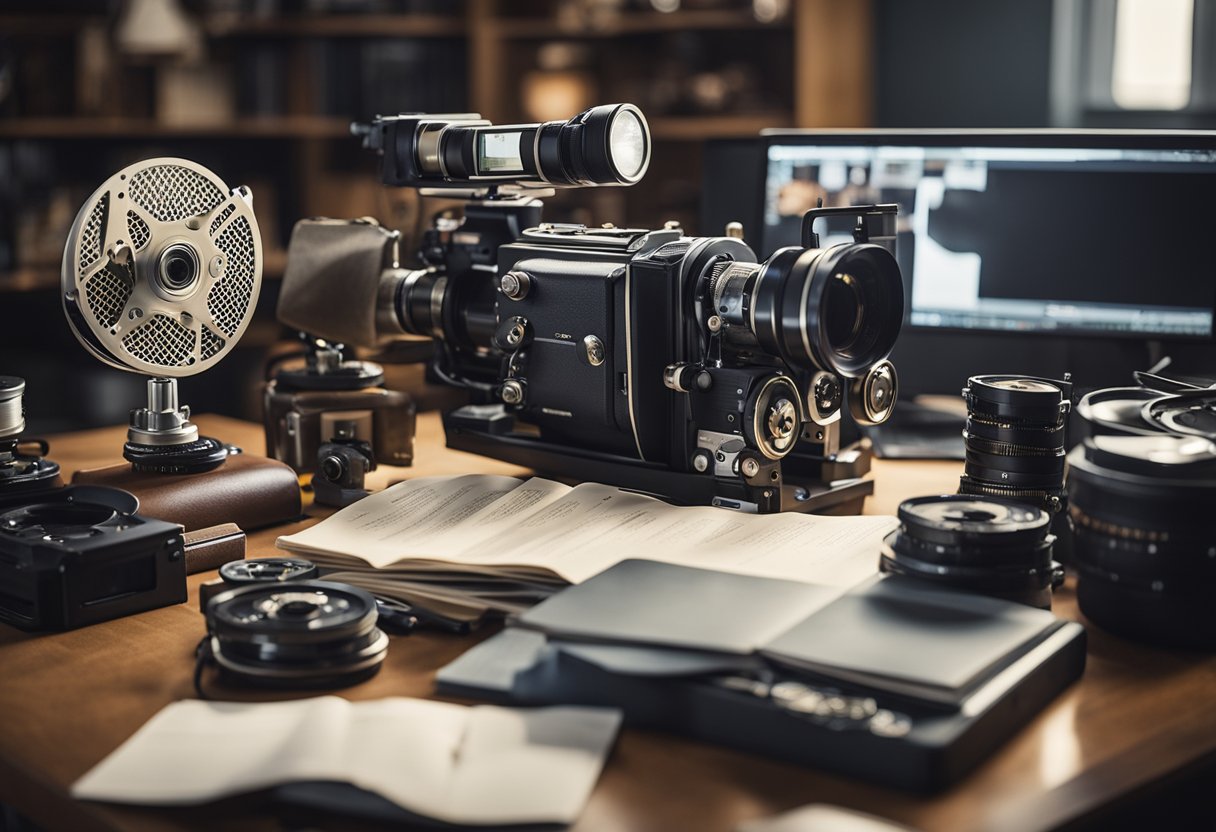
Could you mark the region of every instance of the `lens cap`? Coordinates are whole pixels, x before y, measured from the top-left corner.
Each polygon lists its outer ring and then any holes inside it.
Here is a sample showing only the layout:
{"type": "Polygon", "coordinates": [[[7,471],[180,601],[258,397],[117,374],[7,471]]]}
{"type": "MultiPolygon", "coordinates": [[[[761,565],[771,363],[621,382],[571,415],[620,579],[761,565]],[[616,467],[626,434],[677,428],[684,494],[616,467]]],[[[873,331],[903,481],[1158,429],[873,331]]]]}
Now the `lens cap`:
{"type": "Polygon", "coordinates": [[[914,498],[900,504],[897,515],[910,534],[924,541],[954,546],[961,543],[1006,546],[1030,545],[1042,539],[1047,532],[1051,517],[1039,508],[1009,499],[957,494],[914,498]]]}
{"type": "Polygon", "coordinates": [[[1026,376],[1008,375],[980,375],[970,377],[963,394],[972,412],[1016,420],[1022,423],[1041,423],[1051,425],[1061,423],[1067,411],[1071,393],[1071,383],[1026,376]]]}

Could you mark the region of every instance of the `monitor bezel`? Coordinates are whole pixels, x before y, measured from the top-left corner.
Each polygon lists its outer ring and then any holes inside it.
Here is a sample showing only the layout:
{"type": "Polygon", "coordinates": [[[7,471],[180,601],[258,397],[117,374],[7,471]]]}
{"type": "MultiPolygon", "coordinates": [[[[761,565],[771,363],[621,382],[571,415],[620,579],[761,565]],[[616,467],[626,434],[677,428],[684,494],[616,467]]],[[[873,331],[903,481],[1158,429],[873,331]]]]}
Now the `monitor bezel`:
{"type": "MultiPolygon", "coordinates": [[[[1029,129],[852,129],[816,128],[812,129],[769,129],[761,132],[762,174],[757,185],[756,203],[763,218],[766,207],[769,148],[775,145],[832,146],[988,147],[1010,147],[1019,148],[1196,150],[1216,152],[1216,130],[1084,129],[1051,128],[1029,129]]],[[[1008,335],[1076,339],[1127,339],[1145,341],[1204,343],[1216,341],[1216,252],[1214,248],[1211,308],[1213,319],[1211,331],[1208,335],[1164,334],[1093,330],[1017,330],[918,325],[911,322],[911,303],[905,303],[903,328],[915,332],[984,335],[1008,335]]],[[[761,221],[757,250],[763,257],[771,253],[767,226],[761,221]]]]}

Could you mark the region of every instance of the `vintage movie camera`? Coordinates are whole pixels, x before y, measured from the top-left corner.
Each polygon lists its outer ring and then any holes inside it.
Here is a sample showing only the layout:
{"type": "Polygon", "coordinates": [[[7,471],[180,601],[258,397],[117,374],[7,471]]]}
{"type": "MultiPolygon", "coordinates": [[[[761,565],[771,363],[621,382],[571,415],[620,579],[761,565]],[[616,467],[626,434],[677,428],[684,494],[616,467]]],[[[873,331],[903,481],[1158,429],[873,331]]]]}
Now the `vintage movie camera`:
{"type": "Polygon", "coordinates": [[[436,338],[435,377],[473,392],[475,403],[446,413],[444,422],[448,446],[513,462],[559,478],[601,481],[691,504],[713,504],[751,511],[857,511],[871,488],[866,450],[839,446],[843,402],[858,423],[875,424],[888,418],[898,390],[895,369],[886,359],[900,331],[904,306],[903,282],[893,252],[897,205],[814,208],[804,217],[802,245],[782,249],[763,260],[738,237],[689,237],[673,223],[655,230],[543,223],[537,194],[556,187],[624,186],[639,182],[649,164],[651,145],[646,119],[632,104],[597,106],[565,122],[495,127],[473,115],[388,117],[357,128],[366,146],[382,154],[382,182],[417,187],[424,194],[467,198],[463,223],[433,230],[423,241],[420,267],[347,274],[346,281],[323,281],[298,268],[284,285],[278,312],[281,321],[323,337],[369,345],[410,335],[436,338]],[[829,214],[853,218],[852,242],[821,247],[814,223],[829,214]],[[374,299],[375,309],[347,309],[354,297],[374,299]]]}

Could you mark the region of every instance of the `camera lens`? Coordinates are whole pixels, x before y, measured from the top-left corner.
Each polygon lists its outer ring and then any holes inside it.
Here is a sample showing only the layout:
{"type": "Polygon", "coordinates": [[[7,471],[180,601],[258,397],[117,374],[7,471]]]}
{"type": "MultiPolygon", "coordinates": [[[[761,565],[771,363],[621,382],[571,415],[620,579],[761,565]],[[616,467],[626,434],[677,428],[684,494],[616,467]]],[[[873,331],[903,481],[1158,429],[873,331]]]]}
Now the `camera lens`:
{"type": "Polygon", "coordinates": [[[1078,575],[1078,604],[1086,616],[1111,632],[1151,643],[1208,648],[1216,647],[1216,609],[1211,602],[1216,585],[1216,469],[1216,444],[1206,438],[1162,434],[1157,436],[1096,436],[1088,438],[1069,455],[1070,512],[1075,526],[1073,558],[1078,575]]]}
{"type": "Polygon", "coordinates": [[[796,368],[825,370],[847,378],[860,376],[890,353],[902,327],[904,304],[903,282],[896,261],[887,249],[875,244],[844,244],[822,249],[784,248],[762,263],[715,263],[709,278],[713,309],[732,326],[725,330],[741,349],[754,345],[796,368]]]}
{"type": "Polygon", "coordinates": [[[190,289],[198,279],[200,270],[198,254],[191,246],[179,243],[168,246],[160,255],[156,271],[156,284],[163,291],[173,295],[181,295],[190,289]]]}
{"type": "Polygon", "coordinates": [[[649,128],[642,113],[630,103],[594,107],[567,121],[548,122],[539,126],[536,144],[535,166],[546,181],[556,185],[630,185],[640,180],[648,168],[651,150],[649,128]]]}
{"type": "Polygon", "coordinates": [[[1000,496],[1021,499],[1056,513],[1063,507],[1066,496],[1064,488],[1065,438],[1066,417],[1070,409],[1071,382],[1010,375],[971,376],[963,393],[969,411],[964,436],[966,450],[965,465],[959,488],[961,494],[1000,496]]]}
{"type": "Polygon", "coordinates": [[[394,303],[402,329],[407,333],[413,335],[443,337],[442,309],[449,280],[434,269],[420,269],[406,273],[395,291],[394,303]]]}
{"type": "Polygon", "coordinates": [[[897,512],[902,526],[885,538],[880,561],[880,570],[1047,609],[1051,606],[1051,588],[1060,573],[1051,556],[1055,537],[1049,533],[1050,516],[1039,508],[1004,498],[945,495],[915,498],[902,503],[897,512]]]}
{"type": "Polygon", "coordinates": [[[347,467],[346,461],[339,455],[333,454],[324,458],[320,463],[319,469],[322,476],[328,481],[337,483],[342,481],[345,475],[347,467]]]}

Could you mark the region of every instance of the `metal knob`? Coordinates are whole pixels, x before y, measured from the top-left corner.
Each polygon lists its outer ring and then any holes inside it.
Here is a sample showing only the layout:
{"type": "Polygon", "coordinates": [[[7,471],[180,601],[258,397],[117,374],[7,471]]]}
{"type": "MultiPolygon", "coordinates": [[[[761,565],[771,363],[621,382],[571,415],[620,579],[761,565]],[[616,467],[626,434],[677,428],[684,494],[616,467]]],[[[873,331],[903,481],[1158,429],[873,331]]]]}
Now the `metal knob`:
{"type": "Polygon", "coordinates": [[[530,290],[531,278],[527,273],[516,270],[508,272],[501,277],[499,287],[503,295],[512,300],[517,301],[524,299],[530,290]]]}
{"type": "Polygon", "coordinates": [[[521,383],[513,378],[503,383],[501,390],[501,397],[503,402],[510,405],[517,405],[522,403],[524,398],[524,389],[521,383]]]}
{"type": "Polygon", "coordinates": [[[590,365],[596,367],[601,366],[604,362],[606,355],[604,344],[596,335],[588,335],[583,339],[583,343],[587,360],[590,365]]]}

